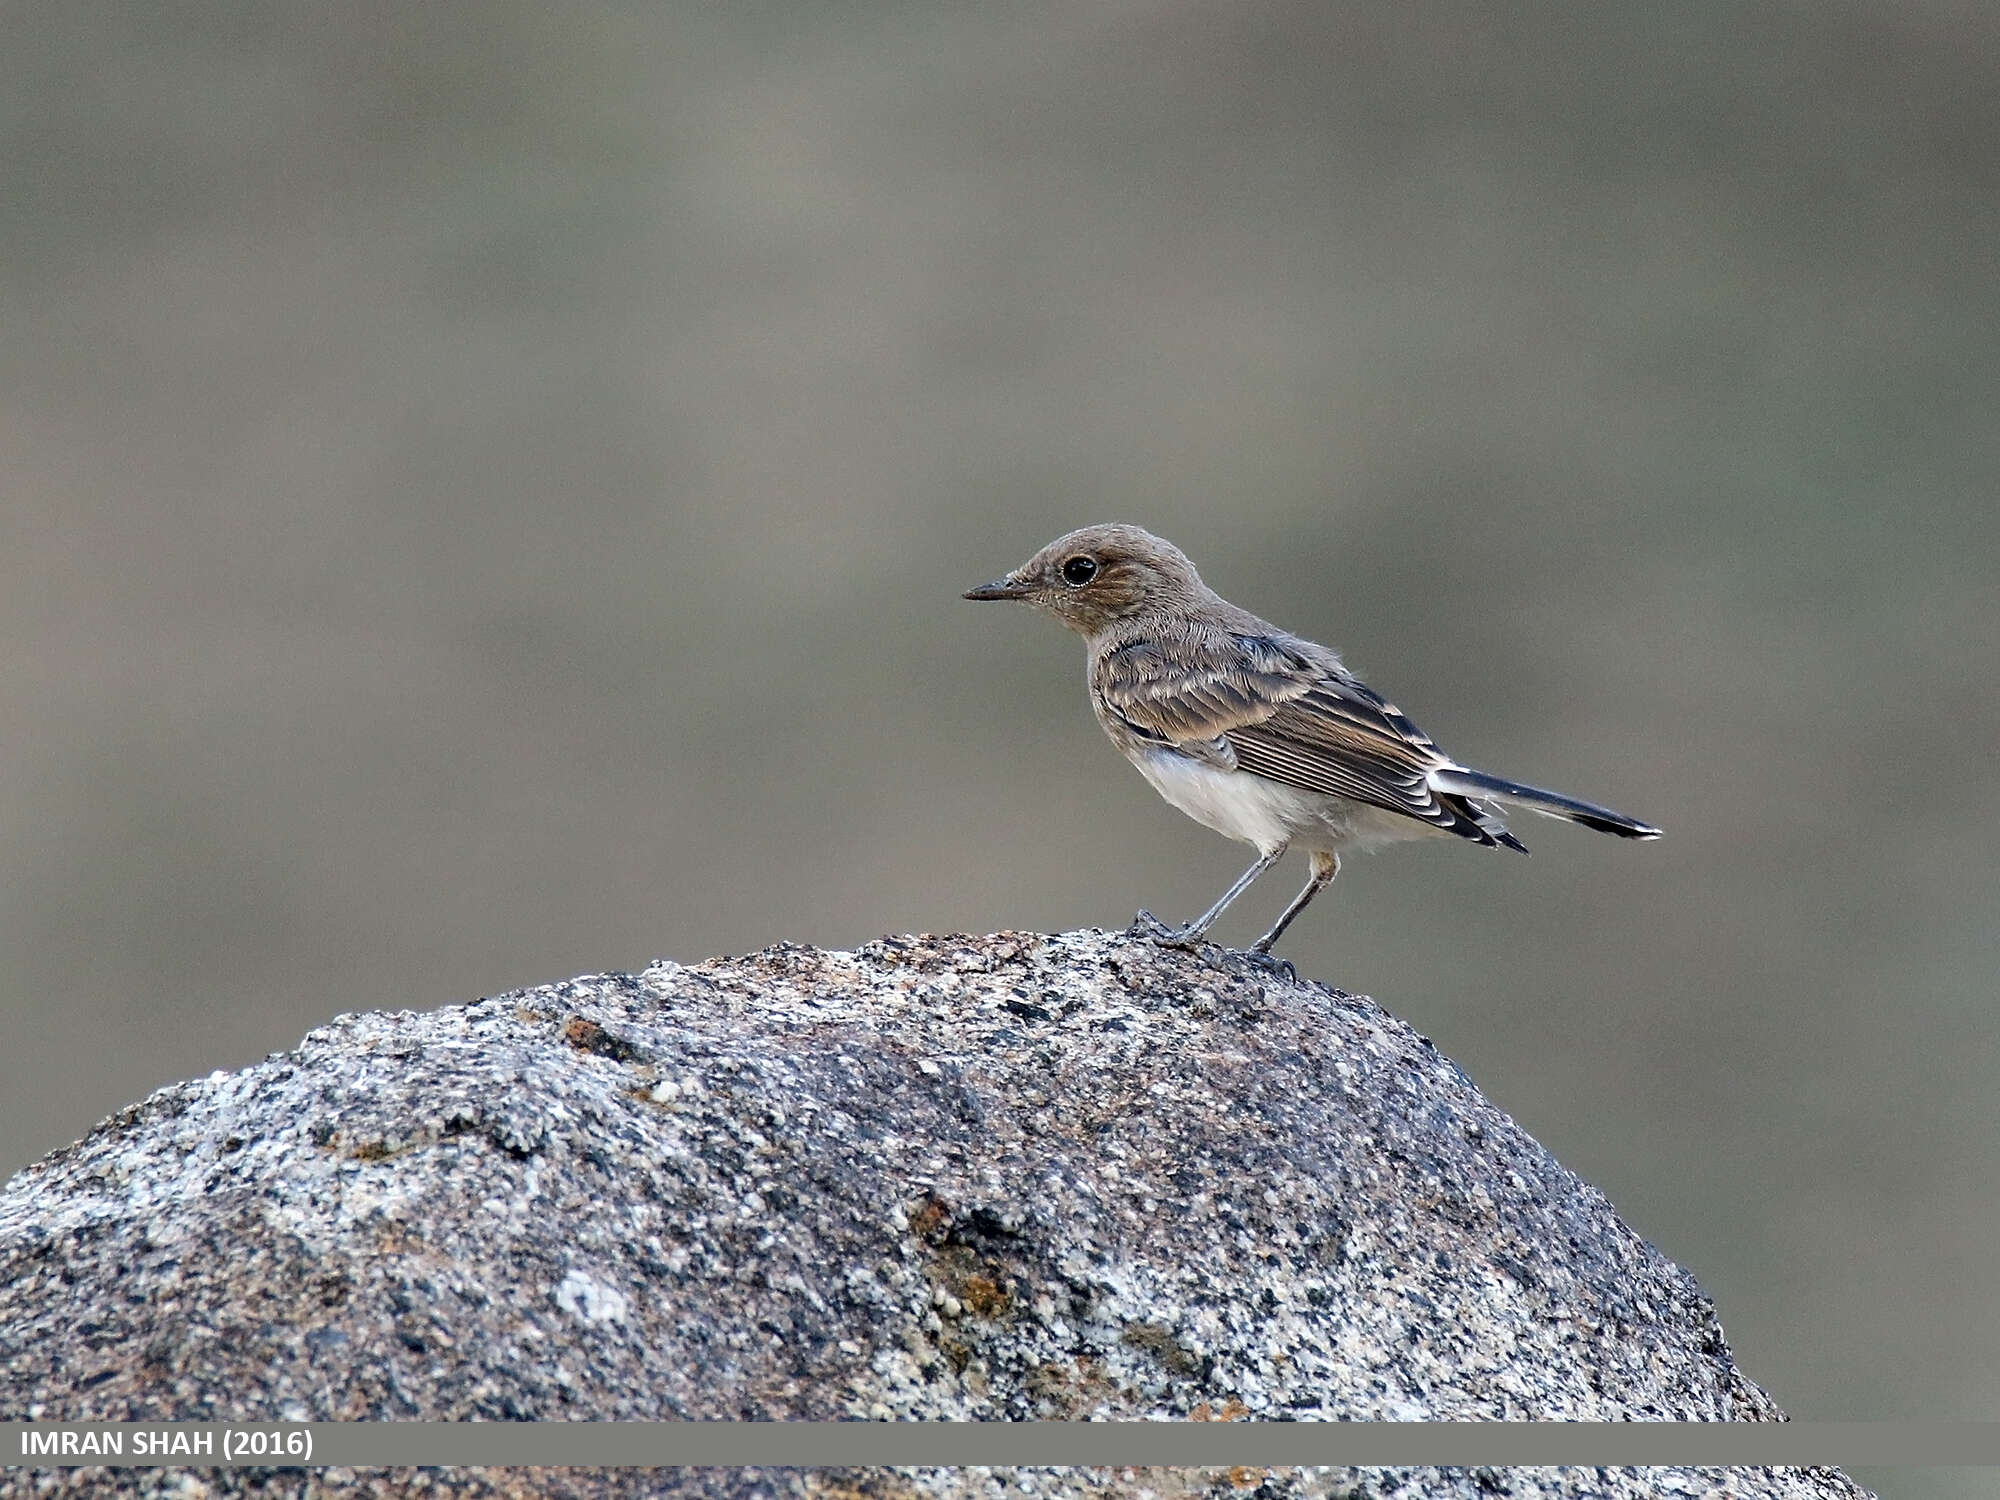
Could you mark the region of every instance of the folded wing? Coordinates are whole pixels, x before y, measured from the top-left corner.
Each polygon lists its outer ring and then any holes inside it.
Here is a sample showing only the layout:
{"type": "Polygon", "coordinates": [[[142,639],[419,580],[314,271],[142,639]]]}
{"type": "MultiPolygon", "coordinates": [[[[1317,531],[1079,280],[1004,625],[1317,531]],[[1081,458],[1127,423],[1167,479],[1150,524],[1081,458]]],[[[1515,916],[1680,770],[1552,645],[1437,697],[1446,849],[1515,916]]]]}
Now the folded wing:
{"type": "Polygon", "coordinates": [[[1484,845],[1524,848],[1479,801],[1434,787],[1431,774],[1454,765],[1428,737],[1392,704],[1340,669],[1314,658],[1278,636],[1219,634],[1168,646],[1142,642],[1104,654],[1092,683],[1104,707],[1142,739],[1304,790],[1343,797],[1402,814],[1484,845]]]}

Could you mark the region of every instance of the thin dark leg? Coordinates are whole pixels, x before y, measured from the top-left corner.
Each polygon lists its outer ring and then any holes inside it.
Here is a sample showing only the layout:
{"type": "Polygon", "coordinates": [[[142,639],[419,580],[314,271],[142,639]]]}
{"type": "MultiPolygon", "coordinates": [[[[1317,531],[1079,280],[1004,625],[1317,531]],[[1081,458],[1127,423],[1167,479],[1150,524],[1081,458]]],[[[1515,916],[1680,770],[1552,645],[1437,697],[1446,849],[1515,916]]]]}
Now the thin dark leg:
{"type": "Polygon", "coordinates": [[[1282,858],[1286,848],[1282,847],[1259,857],[1223,894],[1207,912],[1181,928],[1169,928],[1148,912],[1140,911],[1136,925],[1145,928],[1154,941],[1169,946],[1190,946],[1199,942],[1225,910],[1258,878],[1282,858]]]}
{"type": "Polygon", "coordinates": [[[1319,892],[1332,883],[1338,873],[1339,865],[1338,855],[1328,852],[1312,851],[1310,877],[1305,887],[1280,916],[1272,929],[1251,948],[1251,953],[1268,954],[1275,943],[1293,920],[1319,892]]]}

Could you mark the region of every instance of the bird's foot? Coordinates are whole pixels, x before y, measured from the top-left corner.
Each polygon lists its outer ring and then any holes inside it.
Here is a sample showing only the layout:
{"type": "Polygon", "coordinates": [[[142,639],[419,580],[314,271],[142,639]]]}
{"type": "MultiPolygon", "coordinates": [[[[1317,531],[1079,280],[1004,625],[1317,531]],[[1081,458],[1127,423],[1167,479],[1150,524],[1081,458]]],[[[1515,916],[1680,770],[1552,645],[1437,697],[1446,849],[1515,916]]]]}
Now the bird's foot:
{"type": "Polygon", "coordinates": [[[1129,935],[1148,939],[1161,946],[1192,948],[1200,942],[1200,934],[1193,931],[1193,923],[1180,927],[1170,926],[1147,910],[1141,909],[1128,929],[1129,935]]]}
{"type": "Polygon", "coordinates": [[[1296,982],[1298,977],[1294,964],[1290,961],[1276,956],[1262,948],[1253,948],[1245,951],[1245,956],[1251,963],[1272,973],[1290,982],[1296,982]]]}

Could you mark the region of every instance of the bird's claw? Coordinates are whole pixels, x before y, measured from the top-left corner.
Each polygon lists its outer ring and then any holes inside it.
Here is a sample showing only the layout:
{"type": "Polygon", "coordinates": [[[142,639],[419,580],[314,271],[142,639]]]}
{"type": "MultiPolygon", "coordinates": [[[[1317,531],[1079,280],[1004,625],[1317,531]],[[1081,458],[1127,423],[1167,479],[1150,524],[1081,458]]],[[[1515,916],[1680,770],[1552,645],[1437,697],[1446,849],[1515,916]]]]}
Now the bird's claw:
{"type": "Polygon", "coordinates": [[[1149,911],[1141,908],[1128,930],[1129,935],[1146,938],[1161,946],[1192,947],[1198,939],[1191,938],[1188,927],[1174,927],[1167,924],[1149,911]]]}
{"type": "Polygon", "coordinates": [[[1276,956],[1265,950],[1255,948],[1246,951],[1245,956],[1251,963],[1291,982],[1296,982],[1298,976],[1294,964],[1290,961],[1276,956]]]}

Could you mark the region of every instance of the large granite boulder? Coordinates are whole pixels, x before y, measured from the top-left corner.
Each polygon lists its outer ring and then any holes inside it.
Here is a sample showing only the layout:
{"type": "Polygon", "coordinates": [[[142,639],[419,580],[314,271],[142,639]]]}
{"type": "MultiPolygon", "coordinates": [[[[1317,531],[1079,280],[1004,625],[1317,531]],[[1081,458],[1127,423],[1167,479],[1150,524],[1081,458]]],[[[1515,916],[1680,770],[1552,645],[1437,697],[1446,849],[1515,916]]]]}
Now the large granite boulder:
{"type": "MultiPolygon", "coordinates": [[[[782,946],[745,958],[578,979],[443,1010],[345,1015],[253,1068],[166,1088],[15,1178],[0,1196],[0,1410],[40,1419],[981,1419],[1069,1418],[1783,1420],[1772,1400],[1736,1368],[1702,1291],[1478,1092],[1457,1065],[1370,1000],[1276,976],[1226,949],[1179,953],[1122,935],[888,938],[850,954],[782,946]]],[[[1695,1493],[1842,1498],[1863,1493],[1832,1470],[1695,1470],[865,1471],[322,1472],[320,1493],[932,1493],[1308,1493],[1382,1497],[1695,1493]]],[[[45,1471],[44,1488],[88,1484],[162,1494],[189,1474],[45,1471]]],[[[282,1493],[285,1477],[207,1470],[210,1493],[282,1493]]]]}

